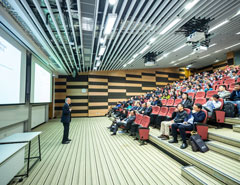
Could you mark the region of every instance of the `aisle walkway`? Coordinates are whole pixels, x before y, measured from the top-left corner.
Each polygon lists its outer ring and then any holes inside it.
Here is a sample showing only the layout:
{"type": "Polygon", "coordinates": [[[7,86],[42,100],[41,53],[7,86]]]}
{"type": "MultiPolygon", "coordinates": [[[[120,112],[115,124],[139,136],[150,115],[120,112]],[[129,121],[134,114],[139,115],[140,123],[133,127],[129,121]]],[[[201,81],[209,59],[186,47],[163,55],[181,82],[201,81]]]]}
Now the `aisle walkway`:
{"type": "MultiPolygon", "coordinates": [[[[58,120],[54,120],[42,125],[33,131],[44,131],[41,137],[42,141],[42,161],[38,163],[30,173],[29,177],[25,178],[23,182],[16,184],[33,185],[85,185],[98,185],[127,184],[131,185],[135,184],[152,185],[173,184],[171,185],[182,184],[191,184],[181,176],[180,171],[181,165],[151,145],[139,146],[139,142],[133,140],[133,138],[124,134],[119,134],[116,136],[110,136],[109,130],[106,128],[110,123],[109,118],[76,118],[72,120],[70,133],[71,143],[67,145],[61,145],[62,129],[62,125],[58,120]]],[[[37,152],[37,145],[34,145],[34,151],[37,152]]]]}

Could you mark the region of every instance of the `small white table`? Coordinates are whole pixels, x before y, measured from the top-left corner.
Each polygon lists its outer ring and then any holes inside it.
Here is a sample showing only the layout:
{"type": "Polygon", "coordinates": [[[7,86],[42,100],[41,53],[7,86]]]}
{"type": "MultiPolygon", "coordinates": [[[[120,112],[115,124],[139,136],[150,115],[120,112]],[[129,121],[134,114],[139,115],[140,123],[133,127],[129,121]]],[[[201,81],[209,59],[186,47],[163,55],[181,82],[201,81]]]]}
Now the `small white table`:
{"type": "Polygon", "coordinates": [[[21,143],[17,144],[10,144],[0,145],[0,184],[3,185],[7,185],[11,180],[24,166],[24,162],[25,146],[28,144],[26,143],[21,143]]]}
{"type": "Polygon", "coordinates": [[[40,138],[40,134],[43,132],[27,132],[23,133],[16,133],[7,137],[0,139],[0,146],[6,144],[26,143],[28,143],[28,157],[26,158],[27,160],[27,172],[26,174],[18,175],[15,177],[25,176],[29,177],[29,172],[32,168],[38,161],[39,159],[41,162],[41,149],[40,138]],[[31,141],[38,136],[38,138],[39,156],[33,157],[31,157],[31,141]],[[30,164],[30,159],[38,159],[33,163],[31,167],[29,166],[30,164]]]}

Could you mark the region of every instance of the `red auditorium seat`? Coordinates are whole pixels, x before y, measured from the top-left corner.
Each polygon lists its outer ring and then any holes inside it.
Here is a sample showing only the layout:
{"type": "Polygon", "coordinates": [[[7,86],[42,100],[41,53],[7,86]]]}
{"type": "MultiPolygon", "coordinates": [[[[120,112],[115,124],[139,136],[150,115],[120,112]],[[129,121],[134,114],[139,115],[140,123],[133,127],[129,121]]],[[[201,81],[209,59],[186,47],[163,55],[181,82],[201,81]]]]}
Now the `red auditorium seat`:
{"type": "Polygon", "coordinates": [[[233,83],[229,84],[229,86],[228,90],[231,90],[229,91],[234,90],[235,84],[236,83],[233,83]]]}
{"type": "Polygon", "coordinates": [[[192,101],[195,97],[195,92],[189,92],[188,95],[190,97],[192,97],[192,101]]]}
{"type": "MultiPolygon", "coordinates": [[[[237,82],[240,82],[240,78],[239,79],[238,77],[237,82]]],[[[240,71],[239,70],[239,72],[240,72],[240,71]]]]}
{"type": "Polygon", "coordinates": [[[184,108],[184,109],[187,113],[188,114],[192,113],[190,112],[192,111],[188,108],[184,108]]]}
{"type": "Polygon", "coordinates": [[[162,99],[161,102],[163,106],[165,106],[167,102],[167,99],[162,99]]]}
{"type": "Polygon", "coordinates": [[[149,127],[150,121],[150,117],[148,116],[143,116],[139,129],[139,139],[142,141],[140,145],[142,145],[145,143],[143,142],[149,139],[149,129],[150,131],[149,127]]]}
{"type": "Polygon", "coordinates": [[[211,98],[214,94],[218,94],[219,93],[215,90],[211,90],[213,91],[207,91],[206,98],[211,98]]]}
{"type": "Polygon", "coordinates": [[[204,98],[196,98],[194,104],[197,104],[198,103],[202,105],[206,103],[206,99],[204,98]]]}
{"type": "Polygon", "coordinates": [[[134,122],[136,124],[140,125],[141,121],[143,117],[143,115],[141,114],[136,114],[136,118],[134,122]]]}
{"type": "Polygon", "coordinates": [[[176,108],[177,107],[169,107],[169,110],[166,116],[169,118],[172,118],[172,115],[176,108]]]}
{"type": "Polygon", "coordinates": [[[174,99],[168,99],[166,106],[173,106],[174,104],[174,99]]]}
{"type": "Polygon", "coordinates": [[[158,115],[159,116],[166,116],[168,112],[168,107],[161,107],[161,109],[158,115]]]}
{"type": "Polygon", "coordinates": [[[182,92],[186,92],[186,89],[182,89],[182,92]]]}
{"type": "Polygon", "coordinates": [[[152,111],[151,115],[158,115],[159,111],[160,111],[160,107],[158,106],[152,106],[152,111]]]}
{"type": "Polygon", "coordinates": [[[199,91],[201,92],[197,92],[195,96],[196,100],[198,98],[204,98],[205,96],[205,92],[203,91],[199,91]]]}
{"type": "Polygon", "coordinates": [[[230,79],[230,76],[226,76],[222,78],[222,81],[227,81],[225,80],[230,79]]]}
{"type": "Polygon", "coordinates": [[[173,106],[175,106],[175,107],[180,103],[182,102],[182,99],[176,99],[173,106]]]}
{"type": "Polygon", "coordinates": [[[226,79],[224,83],[227,85],[231,85],[229,84],[235,83],[235,79],[227,79],[227,81],[226,79]]]}

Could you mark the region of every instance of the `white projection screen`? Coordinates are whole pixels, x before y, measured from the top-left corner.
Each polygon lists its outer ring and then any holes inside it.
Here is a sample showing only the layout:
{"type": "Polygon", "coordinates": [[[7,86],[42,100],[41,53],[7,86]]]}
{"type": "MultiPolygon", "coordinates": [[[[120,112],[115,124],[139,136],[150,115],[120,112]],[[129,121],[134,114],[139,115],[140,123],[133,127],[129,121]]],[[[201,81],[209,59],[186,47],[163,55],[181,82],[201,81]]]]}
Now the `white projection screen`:
{"type": "Polygon", "coordinates": [[[42,64],[33,56],[32,58],[31,77],[31,95],[30,102],[33,103],[48,103],[52,101],[52,74],[50,70],[48,69],[42,64]]]}
{"type": "Polygon", "coordinates": [[[0,95],[0,105],[22,104],[25,103],[25,96],[26,74],[26,50],[17,42],[11,37],[2,30],[0,28],[0,88],[1,86],[0,95]]]}

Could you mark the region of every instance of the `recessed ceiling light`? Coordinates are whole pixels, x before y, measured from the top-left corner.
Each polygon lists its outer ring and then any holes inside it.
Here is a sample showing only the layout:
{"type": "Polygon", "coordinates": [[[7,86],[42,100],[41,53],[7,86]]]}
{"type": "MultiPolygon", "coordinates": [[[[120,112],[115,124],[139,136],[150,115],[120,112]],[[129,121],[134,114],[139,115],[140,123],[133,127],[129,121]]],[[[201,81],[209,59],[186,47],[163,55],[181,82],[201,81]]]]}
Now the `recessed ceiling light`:
{"type": "Polygon", "coordinates": [[[105,38],[100,38],[100,42],[102,45],[105,41],[105,38]]]}
{"type": "Polygon", "coordinates": [[[154,37],[150,39],[149,42],[151,44],[156,40],[156,36],[154,39],[154,37]]]}
{"type": "Polygon", "coordinates": [[[218,50],[213,53],[217,53],[223,50],[218,50]]]}
{"type": "Polygon", "coordinates": [[[216,43],[215,43],[211,45],[208,47],[210,48],[216,45],[216,43]]]}
{"type": "Polygon", "coordinates": [[[218,59],[214,61],[215,63],[220,61],[218,59]]]}
{"type": "Polygon", "coordinates": [[[109,0],[109,3],[112,5],[116,4],[117,0],[109,0]]]}
{"type": "Polygon", "coordinates": [[[106,47],[107,46],[102,46],[100,47],[99,56],[102,56],[104,54],[106,47]]]}
{"type": "Polygon", "coordinates": [[[211,32],[216,29],[224,25],[230,21],[228,20],[226,20],[216,25],[210,29],[209,30],[208,32],[211,32]]]}
{"type": "Polygon", "coordinates": [[[177,60],[180,61],[184,59],[188,58],[188,54],[187,56],[183,57],[177,60]]]}
{"type": "Polygon", "coordinates": [[[135,59],[131,59],[127,64],[131,64],[134,60],[135,59]]]}
{"type": "Polygon", "coordinates": [[[93,19],[91,18],[86,17],[82,17],[82,29],[85,31],[93,31],[94,23],[93,19]]]}
{"type": "Polygon", "coordinates": [[[237,32],[239,33],[235,33],[238,35],[240,34],[240,32],[237,32]]]}
{"type": "Polygon", "coordinates": [[[199,0],[193,0],[192,2],[188,3],[185,7],[186,10],[189,10],[199,2],[199,0]]]}
{"type": "Polygon", "coordinates": [[[139,55],[137,54],[133,55],[133,58],[135,58],[139,55]]]}
{"type": "Polygon", "coordinates": [[[117,14],[108,14],[106,25],[104,30],[104,34],[107,35],[111,33],[113,27],[117,17],[117,14]]]}
{"type": "Polygon", "coordinates": [[[176,62],[177,61],[174,61],[170,62],[170,64],[172,64],[176,62]]]}
{"type": "Polygon", "coordinates": [[[160,35],[162,35],[168,31],[178,23],[181,19],[182,18],[177,18],[173,21],[160,32],[160,35]]]}
{"type": "Polygon", "coordinates": [[[187,44],[183,44],[183,45],[179,47],[172,51],[175,52],[185,47],[186,45],[187,44]]]}
{"type": "Polygon", "coordinates": [[[235,44],[225,48],[223,49],[229,49],[236,46],[240,44],[240,43],[236,43],[238,44],[235,44]]]}
{"type": "Polygon", "coordinates": [[[141,54],[145,52],[145,51],[151,46],[147,45],[139,52],[141,54]]]}
{"type": "Polygon", "coordinates": [[[126,67],[127,65],[128,64],[124,64],[123,67],[126,67]]]}
{"type": "Polygon", "coordinates": [[[201,59],[205,58],[211,55],[209,54],[207,55],[206,55],[198,58],[201,59]]]}

